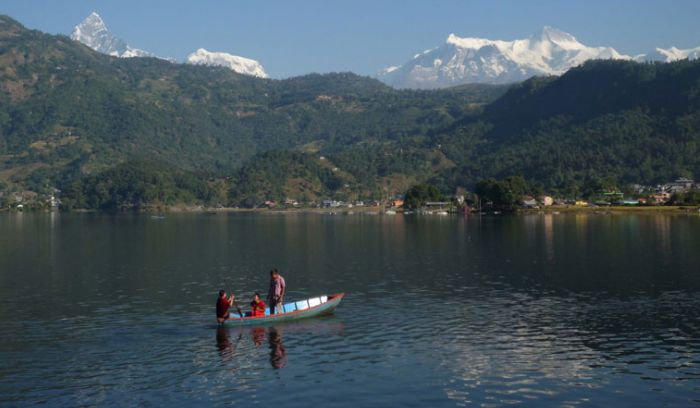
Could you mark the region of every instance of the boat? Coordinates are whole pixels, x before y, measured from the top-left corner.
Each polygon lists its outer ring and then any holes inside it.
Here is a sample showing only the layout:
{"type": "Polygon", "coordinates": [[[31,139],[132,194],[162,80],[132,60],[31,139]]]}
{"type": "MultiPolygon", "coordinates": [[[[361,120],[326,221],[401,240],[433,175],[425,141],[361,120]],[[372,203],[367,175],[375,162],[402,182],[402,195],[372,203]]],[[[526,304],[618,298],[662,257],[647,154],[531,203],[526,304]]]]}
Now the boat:
{"type": "Polygon", "coordinates": [[[265,316],[255,316],[231,317],[224,322],[225,327],[226,326],[259,325],[291,321],[330,314],[334,313],[333,312],[345,295],[344,293],[338,293],[336,294],[320,296],[294,302],[286,303],[281,306],[282,312],[271,315],[269,307],[265,309],[265,316]]]}

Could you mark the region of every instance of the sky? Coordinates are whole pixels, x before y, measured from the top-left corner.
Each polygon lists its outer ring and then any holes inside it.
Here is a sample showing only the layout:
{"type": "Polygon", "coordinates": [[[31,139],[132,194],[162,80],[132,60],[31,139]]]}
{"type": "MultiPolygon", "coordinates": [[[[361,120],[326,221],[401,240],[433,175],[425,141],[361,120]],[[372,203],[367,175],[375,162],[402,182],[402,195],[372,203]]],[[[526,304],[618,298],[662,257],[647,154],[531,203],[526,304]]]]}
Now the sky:
{"type": "Polygon", "coordinates": [[[198,48],[231,53],[260,61],[271,78],[282,78],[314,72],[350,71],[364,75],[374,75],[385,67],[405,63],[417,53],[441,45],[451,32],[459,36],[507,40],[528,37],[548,25],[572,34],[581,42],[590,46],[611,46],[623,54],[636,55],[660,47],[694,48],[700,46],[700,0],[529,0],[461,0],[431,0],[190,0],[0,0],[0,13],[9,15],[28,27],[54,34],[67,34],[93,10],[99,13],[112,33],[132,46],[162,56],[183,60],[198,48]]]}

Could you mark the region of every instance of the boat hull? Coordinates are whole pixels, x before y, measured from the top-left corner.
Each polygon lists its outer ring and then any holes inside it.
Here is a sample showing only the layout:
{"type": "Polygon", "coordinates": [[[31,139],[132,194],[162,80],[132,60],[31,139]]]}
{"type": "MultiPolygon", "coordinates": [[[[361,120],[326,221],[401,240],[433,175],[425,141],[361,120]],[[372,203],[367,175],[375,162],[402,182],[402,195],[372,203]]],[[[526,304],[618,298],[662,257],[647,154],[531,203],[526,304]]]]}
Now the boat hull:
{"type": "Polygon", "coordinates": [[[262,325],[275,323],[286,322],[331,314],[335,309],[343,298],[345,293],[339,293],[337,294],[329,295],[327,301],[318,305],[304,309],[286,313],[253,317],[231,317],[224,322],[224,325],[229,327],[251,325],[262,325]]]}

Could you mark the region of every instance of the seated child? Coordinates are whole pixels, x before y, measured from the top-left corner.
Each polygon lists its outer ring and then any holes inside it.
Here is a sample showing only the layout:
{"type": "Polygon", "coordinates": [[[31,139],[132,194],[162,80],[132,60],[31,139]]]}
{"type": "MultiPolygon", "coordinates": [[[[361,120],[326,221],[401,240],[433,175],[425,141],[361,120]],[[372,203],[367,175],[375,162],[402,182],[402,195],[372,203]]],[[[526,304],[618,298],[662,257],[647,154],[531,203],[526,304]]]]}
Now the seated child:
{"type": "Polygon", "coordinates": [[[255,291],[253,299],[254,300],[250,303],[251,307],[251,312],[250,316],[256,317],[259,316],[264,316],[265,314],[265,310],[266,306],[264,302],[265,301],[262,301],[259,293],[255,291]]]}

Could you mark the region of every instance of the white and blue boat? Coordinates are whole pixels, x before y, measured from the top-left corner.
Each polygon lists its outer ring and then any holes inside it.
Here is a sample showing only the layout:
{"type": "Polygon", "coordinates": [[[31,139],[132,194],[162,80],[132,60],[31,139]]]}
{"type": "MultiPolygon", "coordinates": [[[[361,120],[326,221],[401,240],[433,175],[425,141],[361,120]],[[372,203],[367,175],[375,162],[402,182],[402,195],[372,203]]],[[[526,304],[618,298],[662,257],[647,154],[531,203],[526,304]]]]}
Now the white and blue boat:
{"type": "Polygon", "coordinates": [[[259,325],[272,323],[285,322],[331,314],[338,305],[345,295],[343,292],[331,295],[325,295],[294,302],[286,303],[281,306],[279,311],[274,314],[270,314],[270,308],[266,308],[264,316],[236,316],[232,313],[231,317],[224,322],[225,326],[259,325]]]}

